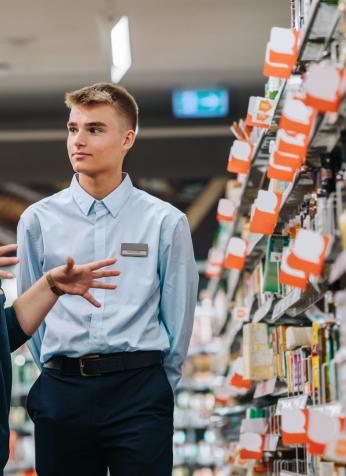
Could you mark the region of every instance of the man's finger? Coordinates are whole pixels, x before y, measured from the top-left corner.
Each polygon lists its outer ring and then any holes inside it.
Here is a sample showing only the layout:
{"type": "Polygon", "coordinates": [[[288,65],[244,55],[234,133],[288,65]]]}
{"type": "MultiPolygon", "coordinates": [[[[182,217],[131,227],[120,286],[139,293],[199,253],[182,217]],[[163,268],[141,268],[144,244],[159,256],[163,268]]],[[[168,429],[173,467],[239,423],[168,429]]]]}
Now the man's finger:
{"type": "Polygon", "coordinates": [[[17,249],[17,245],[15,244],[10,244],[8,245],[0,246],[0,256],[6,255],[6,254],[15,252],[17,249]]]}
{"type": "Polygon", "coordinates": [[[111,283],[107,283],[96,281],[92,281],[91,286],[89,287],[93,288],[110,289],[115,289],[117,286],[115,284],[111,283]]]}
{"type": "Polygon", "coordinates": [[[98,308],[102,306],[101,305],[89,292],[86,293],[82,296],[93,305],[98,308]]]}
{"type": "Polygon", "coordinates": [[[0,279],[10,279],[14,278],[14,275],[11,273],[10,273],[3,271],[0,270],[0,279]]]}
{"type": "Polygon", "coordinates": [[[111,277],[118,276],[122,273],[120,271],[114,270],[105,270],[103,271],[94,271],[92,275],[94,279],[102,278],[107,277],[111,277]]]}
{"type": "Polygon", "coordinates": [[[19,261],[19,259],[15,257],[0,257],[0,267],[2,267],[14,265],[18,263],[19,261]]]}
{"type": "Polygon", "coordinates": [[[100,261],[96,261],[89,264],[91,270],[96,270],[100,268],[114,264],[118,261],[117,260],[112,258],[113,259],[108,259],[100,261]]]}

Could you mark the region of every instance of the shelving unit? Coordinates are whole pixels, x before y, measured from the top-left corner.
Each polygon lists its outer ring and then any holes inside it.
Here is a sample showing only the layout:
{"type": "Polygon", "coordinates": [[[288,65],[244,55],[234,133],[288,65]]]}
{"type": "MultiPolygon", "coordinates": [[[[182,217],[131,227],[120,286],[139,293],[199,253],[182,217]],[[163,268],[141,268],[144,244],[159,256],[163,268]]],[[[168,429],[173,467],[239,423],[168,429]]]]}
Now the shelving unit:
{"type": "Polygon", "coordinates": [[[331,443],[319,454],[311,442],[325,437],[322,432],[317,437],[309,419],[305,419],[305,443],[288,444],[283,435],[284,414],[290,409],[304,409],[307,415],[327,415],[335,421],[346,416],[346,386],[344,382],[346,354],[343,348],[346,344],[344,319],[346,314],[346,261],[344,231],[338,221],[346,206],[342,191],[346,178],[346,173],[336,176],[337,169],[344,170],[346,159],[344,140],[341,133],[346,130],[346,99],[344,94],[338,113],[319,113],[311,135],[305,164],[295,177],[292,183],[282,184],[282,199],[278,221],[273,236],[287,236],[292,245],[295,237],[288,224],[298,216],[303,220],[297,228],[309,226],[318,232],[320,224],[312,213],[310,221],[306,221],[302,204],[308,199],[309,207],[322,186],[326,157],[331,161],[335,191],[331,190],[315,205],[323,215],[323,231],[332,238],[329,252],[320,277],[312,277],[305,290],[282,285],[275,291],[264,290],[264,267],[270,258],[269,247],[272,236],[249,233],[247,225],[250,219],[251,208],[259,190],[267,190],[271,182],[267,177],[271,141],[275,140],[283,107],[289,94],[300,92],[311,63],[341,64],[345,71],[345,46],[346,1],[332,2],[313,0],[300,33],[298,61],[290,79],[282,81],[275,99],[275,112],[269,129],[254,129],[251,138],[254,148],[249,174],[237,177],[240,189],[235,199],[226,191],[226,197],[235,201],[237,211],[231,223],[220,228],[213,246],[225,252],[231,237],[241,237],[247,241],[246,261],[242,270],[235,269],[223,270],[220,278],[210,278],[204,299],[218,307],[222,301],[228,313],[220,332],[214,334],[220,345],[220,351],[209,358],[206,372],[212,375],[223,377],[223,381],[215,379],[209,389],[215,395],[215,405],[209,426],[218,436],[218,444],[225,449],[224,461],[219,463],[212,474],[253,476],[258,473],[276,476],[302,475],[307,476],[346,476],[346,451],[332,449],[336,440],[339,446],[346,442],[346,435],[339,429],[331,443]],[[263,356],[266,349],[270,350],[272,358],[271,364],[266,366],[267,373],[272,369],[272,378],[256,375],[256,362],[251,353],[257,344],[250,347],[247,340],[251,328],[256,338],[256,325],[265,326],[268,343],[263,346],[263,356]],[[256,447],[260,457],[249,456],[243,435],[250,432],[247,428],[254,428],[251,434],[263,437],[264,448],[256,447]],[[229,426],[234,412],[242,418],[237,438],[222,435],[222,428],[229,426]],[[242,358],[243,371],[242,378],[253,384],[240,392],[233,376],[238,373],[237,361],[242,358]],[[300,344],[295,328],[308,328],[309,339],[300,344]],[[279,340],[292,328],[294,346],[288,349],[286,341],[279,340]],[[249,317],[241,322],[237,317],[237,309],[246,309],[249,317]],[[266,430],[259,431],[261,420],[266,430]]]}

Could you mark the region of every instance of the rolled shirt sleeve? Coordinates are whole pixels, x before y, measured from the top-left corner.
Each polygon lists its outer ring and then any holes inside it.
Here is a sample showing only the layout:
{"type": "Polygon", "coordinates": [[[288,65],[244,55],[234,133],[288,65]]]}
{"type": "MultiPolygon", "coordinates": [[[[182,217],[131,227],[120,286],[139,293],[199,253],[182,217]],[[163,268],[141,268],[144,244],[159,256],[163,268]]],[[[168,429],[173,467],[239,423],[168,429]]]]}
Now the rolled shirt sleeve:
{"type": "Polygon", "coordinates": [[[188,221],[184,214],[173,227],[168,225],[164,231],[159,257],[161,290],[160,309],[160,317],[167,331],[170,343],[170,348],[164,356],[164,365],[171,388],[175,391],[181,377],[181,368],[186,356],[192,332],[199,280],[188,221]]]}

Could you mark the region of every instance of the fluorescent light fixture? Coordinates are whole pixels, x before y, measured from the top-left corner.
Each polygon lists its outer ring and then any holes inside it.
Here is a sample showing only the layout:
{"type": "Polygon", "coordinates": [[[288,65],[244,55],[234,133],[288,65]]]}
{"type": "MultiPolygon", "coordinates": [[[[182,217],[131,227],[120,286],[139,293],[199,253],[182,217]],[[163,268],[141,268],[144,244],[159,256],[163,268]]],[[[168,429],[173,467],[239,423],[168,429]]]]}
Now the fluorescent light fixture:
{"type": "Polygon", "coordinates": [[[112,29],[111,34],[112,59],[111,76],[113,82],[118,83],[130,68],[132,63],[130,42],[129,27],[128,17],[123,16],[112,29]]]}

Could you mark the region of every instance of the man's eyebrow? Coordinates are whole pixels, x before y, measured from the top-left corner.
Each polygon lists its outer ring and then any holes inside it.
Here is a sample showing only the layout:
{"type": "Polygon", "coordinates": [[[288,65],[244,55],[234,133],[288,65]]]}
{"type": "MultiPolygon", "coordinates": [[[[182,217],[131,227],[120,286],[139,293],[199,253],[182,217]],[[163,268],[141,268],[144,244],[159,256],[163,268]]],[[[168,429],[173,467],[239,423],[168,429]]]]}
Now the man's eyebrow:
{"type": "MultiPolygon", "coordinates": [[[[100,121],[97,121],[93,122],[89,122],[84,124],[84,126],[89,127],[107,127],[107,124],[100,121]]],[[[68,122],[67,125],[67,127],[73,126],[77,126],[78,124],[75,122],[68,122]]]]}

